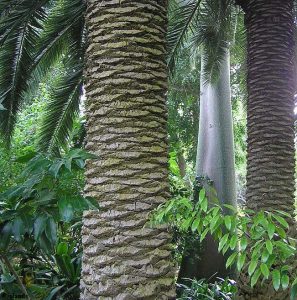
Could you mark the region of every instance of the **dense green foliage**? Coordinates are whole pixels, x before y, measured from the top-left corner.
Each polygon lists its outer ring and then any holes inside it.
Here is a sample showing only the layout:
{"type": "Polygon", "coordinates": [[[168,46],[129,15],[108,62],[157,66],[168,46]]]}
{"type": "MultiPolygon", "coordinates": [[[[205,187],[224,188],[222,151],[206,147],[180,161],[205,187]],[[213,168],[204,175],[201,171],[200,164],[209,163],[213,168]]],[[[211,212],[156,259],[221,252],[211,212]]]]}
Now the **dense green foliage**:
{"type": "Polygon", "coordinates": [[[18,182],[0,194],[0,228],[1,240],[0,244],[1,274],[1,299],[10,299],[24,293],[19,289],[22,287],[21,282],[32,299],[54,299],[54,295],[63,295],[64,299],[78,298],[79,292],[78,288],[81,264],[81,245],[80,234],[82,211],[86,209],[97,209],[97,203],[93,199],[82,196],[82,170],[86,160],[94,157],[80,149],[73,149],[61,158],[53,158],[31,152],[16,159],[20,163],[25,163],[18,182]]]}
{"type": "Polygon", "coordinates": [[[188,280],[188,285],[182,284],[178,284],[178,289],[181,293],[181,296],[177,299],[184,300],[230,300],[234,299],[237,289],[235,285],[235,281],[228,279],[225,280],[218,277],[216,283],[209,283],[205,280],[188,280]]]}
{"type": "Polygon", "coordinates": [[[210,186],[201,189],[196,200],[180,195],[160,207],[152,217],[152,224],[159,224],[168,223],[176,230],[184,234],[191,232],[199,236],[200,244],[209,233],[218,241],[218,250],[224,254],[228,254],[226,265],[228,267],[235,265],[238,272],[243,270],[247,271],[249,281],[252,288],[259,280],[260,281],[271,280],[276,291],[281,288],[287,289],[291,282],[292,300],[297,288],[296,269],[289,263],[294,258],[296,251],[296,240],[288,236],[287,232],[289,225],[285,219],[290,219],[293,217],[286,213],[279,211],[274,212],[262,211],[257,212],[247,209],[242,209],[238,211],[233,207],[229,205],[220,206],[216,196],[216,191],[210,186]]]}
{"type": "MultiPolygon", "coordinates": [[[[83,96],[83,80],[84,54],[86,46],[86,30],[84,20],[85,0],[51,0],[9,1],[5,0],[0,2],[0,127],[1,135],[0,156],[0,299],[8,299],[36,299],[78,299],[82,249],[80,232],[83,209],[97,209],[99,204],[83,195],[85,160],[94,158],[82,150],[84,135],[82,102],[83,96]]],[[[179,1],[171,0],[170,4],[168,37],[170,78],[168,96],[168,128],[170,147],[169,167],[170,173],[171,200],[154,213],[152,224],[169,223],[173,230],[174,257],[178,265],[189,245],[201,246],[206,235],[210,233],[217,239],[220,251],[229,255],[227,266],[247,273],[252,287],[260,283],[270,281],[276,290],[291,288],[291,299],[296,299],[297,289],[296,272],[289,263],[296,253],[296,241],[288,236],[288,220],[293,217],[281,212],[253,211],[245,209],[246,144],[246,82],[243,14],[233,7],[233,1],[204,1],[205,5],[201,6],[202,0],[179,1]],[[198,137],[201,54],[202,46],[206,53],[206,81],[215,81],[223,52],[229,47],[231,52],[231,76],[235,145],[235,156],[239,209],[218,205],[215,189],[207,185],[199,192],[194,192],[194,170],[198,137]]],[[[180,285],[181,299],[233,299],[236,292],[235,281],[218,279],[216,283],[210,283],[206,280],[189,280],[187,285],[180,285]]]]}

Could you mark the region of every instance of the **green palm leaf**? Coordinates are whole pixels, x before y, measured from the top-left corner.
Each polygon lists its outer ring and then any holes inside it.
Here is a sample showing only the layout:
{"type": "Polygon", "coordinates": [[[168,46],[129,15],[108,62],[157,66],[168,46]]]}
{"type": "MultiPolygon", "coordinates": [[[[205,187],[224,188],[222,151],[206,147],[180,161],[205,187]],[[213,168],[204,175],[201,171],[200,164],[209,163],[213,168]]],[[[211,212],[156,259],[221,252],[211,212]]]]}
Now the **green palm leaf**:
{"type": "MultiPolygon", "coordinates": [[[[0,128],[3,139],[9,144],[17,118],[17,114],[26,99],[29,89],[35,89],[38,85],[58,63],[64,60],[66,68],[76,69],[75,75],[68,71],[55,84],[56,92],[52,92],[52,107],[48,106],[44,121],[55,127],[48,131],[47,138],[49,143],[46,148],[44,139],[40,139],[43,149],[54,149],[51,143],[52,140],[63,143],[63,133],[64,141],[68,139],[68,134],[73,121],[67,119],[75,116],[73,112],[78,110],[79,92],[78,86],[82,84],[82,74],[81,70],[83,61],[85,45],[85,28],[84,21],[85,1],[81,0],[2,0],[0,6],[1,10],[0,19],[0,57],[1,61],[0,70],[0,128]],[[58,103],[62,106],[61,97],[65,97],[64,101],[68,102],[68,108],[60,109],[58,103]],[[60,120],[60,124],[56,124],[52,119],[50,123],[50,117],[60,120]],[[70,94],[69,86],[73,89],[70,94]],[[50,137],[51,132],[54,136],[50,137]]],[[[42,128],[46,128],[43,124],[42,128]]]]}
{"type": "Polygon", "coordinates": [[[83,83],[82,79],[83,67],[82,61],[77,59],[77,57],[70,57],[64,62],[66,70],[51,87],[51,99],[46,107],[44,116],[39,135],[39,148],[41,151],[54,154],[59,155],[59,149],[67,144],[73,125],[73,123],[79,112],[79,108],[80,98],[82,94],[83,83]]]}
{"type": "Polygon", "coordinates": [[[24,16],[20,17],[18,10],[23,8],[21,5],[29,1],[22,1],[20,5],[13,6],[10,11],[3,15],[0,21],[0,59],[1,63],[0,68],[0,101],[2,109],[0,113],[0,130],[7,142],[9,143],[13,130],[14,125],[16,121],[16,116],[21,106],[24,93],[28,87],[28,83],[30,76],[30,66],[32,65],[35,46],[39,33],[40,28],[39,26],[45,16],[44,8],[39,5],[32,6],[26,3],[32,10],[24,10],[24,16]],[[17,26],[13,23],[14,19],[17,26]]]}
{"type": "Polygon", "coordinates": [[[169,22],[168,33],[167,38],[169,55],[168,60],[168,64],[170,72],[173,73],[174,71],[175,65],[181,50],[185,45],[188,40],[190,34],[194,31],[198,21],[200,5],[203,0],[181,0],[178,4],[174,3],[170,8],[169,17],[170,15],[169,22]]]}

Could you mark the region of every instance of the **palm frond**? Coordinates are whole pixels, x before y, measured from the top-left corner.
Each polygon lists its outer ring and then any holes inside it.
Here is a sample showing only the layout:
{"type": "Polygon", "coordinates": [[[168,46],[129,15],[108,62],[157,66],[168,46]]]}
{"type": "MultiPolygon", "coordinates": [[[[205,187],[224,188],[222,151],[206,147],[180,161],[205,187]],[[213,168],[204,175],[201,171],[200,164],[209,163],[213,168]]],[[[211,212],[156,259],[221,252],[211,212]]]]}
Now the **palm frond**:
{"type": "Polygon", "coordinates": [[[6,5],[1,14],[0,23],[0,45],[1,47],[10,36],[12,34],[17,31],[24,26],[24,24],[32,25],[33,27],[37,28],[41,26],[40,22],[45,16],[45,8],[50,1],[51,0],[25,0],[21,1],[13,0],[10,4],[4,2],[6,5]]]}
{"type": "MultiPolygon", "coordinates": [[[[22,97],[24,92],[28,86],[28,82],[30,75],[30,66],[32,65],[35,46],[39,33],[40,28],[39,27],[45,16],[44,8],[40,5],[34,5],[35,10],[29,11],[31,12],[26,11],[21,23],[16,22],[19,27],[15,27],[11,22],[20,15],[14,11],[20,8],[17,4],[11,11],[0,20],[1,36],[0,59],[1,63],[0,68],[0,102],[4,108],[0,113],[0,130],[7,143],[9,143],[13,130],[14,125],[16,121],[16,115],[22,103],[23,98],[22,97]],[[10,27],[10,26],[14,27],[13,31],[10,27]]],[[[25,0],[21,2],[24,4],[25,0]]]]}
{"type": "Polygon", "coordinates": [[[202,0],[181,0],[179,4],[175,3],[170,8],[172,11],[169,12],[169,23],[167,39],[168,43],[168,51],[169,55],[168,60],[169,71],[172,73],[174,72],[174,68],[179,55],[181,49],[182,49],[189,37],[189,35],[193,30],[197,23],[197,19],[199,15],[199,11],[202,0]]]}
{"type": "MultiPolygon", "coordinates": [[[[39,149],[44,152],[59,155],[59,148],[67,144],[71,131],[75,117],[77,117],[79,110],[79,105],[82,92],[83,82],[82,80],[83,66],[82,60],[78,57],[69,56],[64,62],[66,70],[51,87],[50,100],[45,109],[45,113],[39,134],[39,149]]],[[[73,50],[69,52],[72,53],[73,50]]]]}
{"type": "Polygon", "coordinates": [[[0,130],[3,138],[8,145],[10,140],[17,117],[17,114],[21,107],[29,90],[37,86],[43,79],[57,62],[62,60],[69,49],[69,45],[77,44],[74,54],[68,54],[82,59],[84,52],[84,18],[85,2],[82,0],[13,0],[11,1],[3,0],[0,5],[1,8],[5,1],[5,10],[1,11],[0,18],[0,57],[1,61],[0,70],[0,130]]]}
{"type": "Polygon", "coordinates": [[[79,43],[82,47],[82,41],[83,37],[81,33],[84,28],[84,12],[86,8],[85,0],[73,0],[63,1],[59,0],[51,10],[44,24],[44,30],[42,33],[37,45],[37,50],[34,61],[34,67],[38,67],[38,72],[44,76],[49,69],[49,67],[55,64],[67,50],[68,46],[74,43],[79,43]]]}
{"type": "Polygon", "coordinates": [[[191,38],[191,47],[199,47],[201,44],[203,48],[204,70],[203,74],[205,82],[215,82],[218,78],[220,71],[220,65],[225,56],[225,54],[231,43],[233,31],[232,27],[234,24],[232,11],[233,3],[229,0],[208,0],[203,3],[200,14],[199,23],[196,27],[196,31],[191,38]]]}

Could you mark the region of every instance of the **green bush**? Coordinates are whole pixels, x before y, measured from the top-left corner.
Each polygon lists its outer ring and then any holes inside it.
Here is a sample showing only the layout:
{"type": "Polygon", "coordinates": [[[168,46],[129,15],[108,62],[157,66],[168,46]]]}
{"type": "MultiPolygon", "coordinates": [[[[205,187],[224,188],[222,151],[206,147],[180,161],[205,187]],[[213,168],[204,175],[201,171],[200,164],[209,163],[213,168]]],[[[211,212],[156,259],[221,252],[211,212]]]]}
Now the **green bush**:
{"type": "Polygon", "coordinates": [[[180,284],[177,286],[179,291],[180,291],[181,295],[178,299],[181,300],[208,300],[206,299],[213,300],[230,300],[234,299],[237,289],[235,283],[235,281],[228,279],[225,280],[221,278],[217,278],[217,282],[216,280],[215,283],[209,283],[205,280],[195,280],[187,279],[188,284],[180,284]]]}
{"type": "Polygon", "coordinates": [[[216,193],[210,186],[209,188],[213,203],[210,207],[204,187],[200,192],[196,202],[186,197],[178,196],[167,203],[159,207],[152,217],[152,225],[166,223],[170,224],[174,228],[179,230],[179,232],[188,234],[190,232],[195,233],[201,243],[209,232],[219,243],[218,249],[222,254],[231,253],[226,263],[227,267],[235,266],[238,271],[247,271],[250,284],[252,287],[259,281],[263,282],[268,280],[271,281],[275,290],[291,288],[291,299],[295,299],[297,290],[297,286],[296,271],[289,262],[295,257],[296,251],[296,240],[287,235],[289,226],[286,220],[292,218],[289,214],[279,211],[270,212],[266,211],[255,212],[254,210],[244,209],[237,211],[234,207],[227,205],[221,207],[215,197],[216,193]],[[249,258],[246,253],[251,253],[249,258]]]}
{"type": "Polygon", "coordinates": [[[79,281],[81,269],[81,257],[82,251],[80,231],[81,227],[82,211],[86,209],[98,209],[98,204],[91,198],[82,196],[82,170],[85,164],[85,160],[95,157],[80,149],[73,149],[61,158],[53,158],[32,152],[18,158],[18,162],[26,164],[16,184],[0,194],[0,258],[1,262],[0,267],[1,278],[0,285],[0,299],[21,299],[27,294],[26,298],[51,300],[59,296],[59,299],[79,299],[79,281]]]}

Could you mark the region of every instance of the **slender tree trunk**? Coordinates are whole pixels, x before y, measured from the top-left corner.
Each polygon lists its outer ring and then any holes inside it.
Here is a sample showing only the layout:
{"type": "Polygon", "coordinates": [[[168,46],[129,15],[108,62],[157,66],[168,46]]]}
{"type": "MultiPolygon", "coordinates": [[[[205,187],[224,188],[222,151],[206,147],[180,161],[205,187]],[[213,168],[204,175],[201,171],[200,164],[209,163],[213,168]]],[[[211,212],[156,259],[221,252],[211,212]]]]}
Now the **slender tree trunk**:
{"type": "Polygon", "coordinates": [[[170,258],[170,235],[165,228],[152,229],[144,226],[148,220],[150,213],[160,204],[165,202],[169,197],[167,165],[168,161],[167,149],[166,112],[165,94],[167,87],[167,80],[165,56],[166,14],[166,0],[88,0],[87,21],[89,32],[89,46],[87,50],[86,82],[87,110],[87,149],[98,155],[99,159],[87,162],[86,179],[86,194],[98,200],[101,207],[100,211],[88,211],[84,212],[83,239],[84,248],[81,287],[81,299],[116,299],[120,300],[145,299],[174,299],[174,271],[170,258]]]}
{"type": "MultiPolygon", "coordinates": [[[[277,209],[294,214],[294,191],[295,187],[294,172],[295,163],[294,158],[295,154],[294,143],[294,95],[293,56],[293,28],[294,24],[293,13],[293,0],[249,0],[242,5],[245,12],[248,44],[248,114],[247,118],[248,134],[247,190],[246,198],[248,208],[256,210],[270,210],[277,209]]],[[[241,277],[242,282],[240,299],[275,299],[280,300],[290,299],[286,290],[275,294],[270,285],[258,286],[252,290],[244,284],[245,273],[241,277]]],[[[293,219],[287,221],[293,226],[293,219]]]]}
{"type": "MultiPolygon", "coordinates": [[[[200,108],[199,128],[196,173],[198,177],[205,176],[209,177],[214,183],[214,188],[216,189],[220,203],[236,205],[235,174],[233,126],[231,100],[230,81],[230,70],[229,51],[227,51],[224,60],[222,61],[220,75],[218,81],[213,84],[205,84],[203,76],[203,62],[201,69],[201,85],[200,108]]],[[[210,235],[208,235],[203,245],[200,254],[198,249],[191,251],[189,256],[184,257],[180,271],[179,278],[196,278],[223,277],[230,274],[230,270],[226,270],[224,256],[218,253],[217,249],[217,245],[210,235]],[[199,259],[197,256],[198,251],[199,259]]]]}

